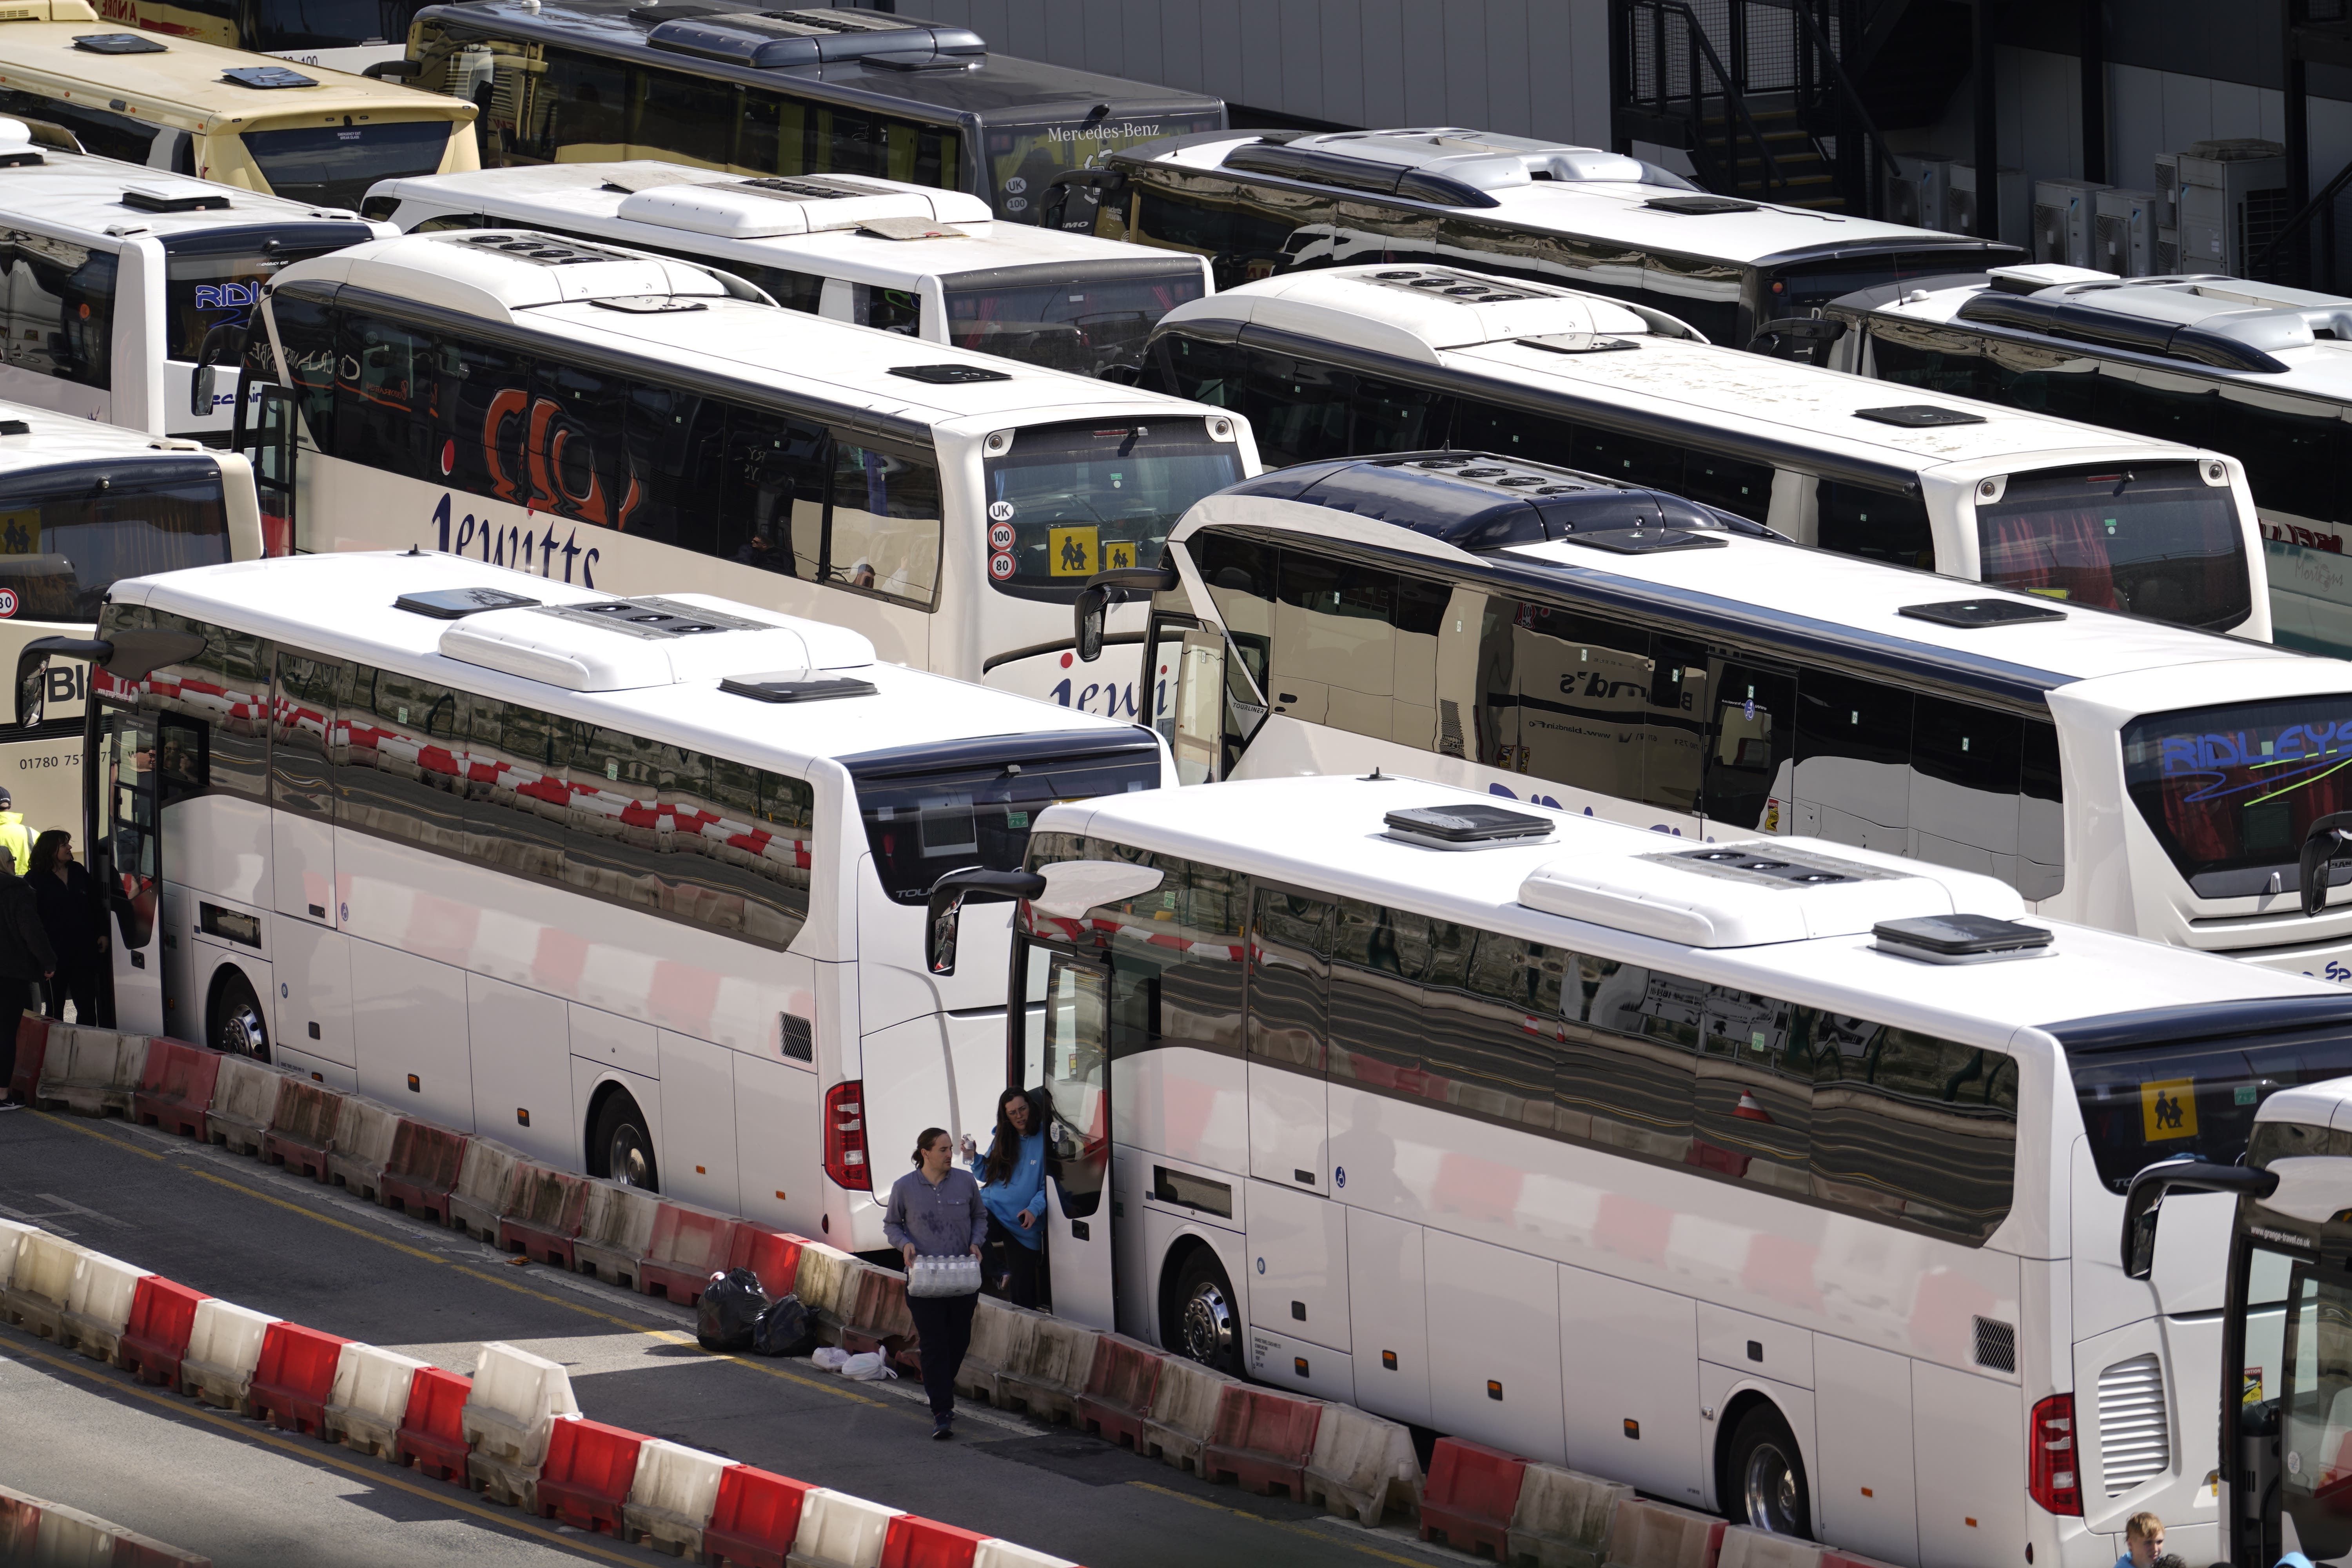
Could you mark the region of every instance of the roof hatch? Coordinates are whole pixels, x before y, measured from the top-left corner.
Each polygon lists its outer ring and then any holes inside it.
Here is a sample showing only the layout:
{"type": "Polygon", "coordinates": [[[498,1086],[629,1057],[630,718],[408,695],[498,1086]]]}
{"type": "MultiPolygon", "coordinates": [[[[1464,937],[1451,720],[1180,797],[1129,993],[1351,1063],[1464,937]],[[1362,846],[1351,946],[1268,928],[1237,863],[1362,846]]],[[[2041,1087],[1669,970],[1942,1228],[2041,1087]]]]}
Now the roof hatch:
{"type": "Polygon", "coordinates": [[[987,49],[983,38],[968,28],[865,10],[818,8],[773,11],[747,10],[696,16],[655,23],[645,37],[648,46],[764,69],[773,69],[856,62],[898,69],[960,68],[977,64],[987,49]]]}
{"type": "Polygon", "coordinates": [[[1764,839],[1747,843],[1670,850],[1623,860],[1575,859],[1549,862],[1523,880],[1517,901],[1529,909],[1700,948],[1731,948],[1869,932],[1882,922],[1954,915],[1960,901],[2006,916],[2023,912],[2016,891],[1985,876],[1927,866],[1870,864],[1802,840],[1764,839]]]}
{"type": "Polygon", "coordinates": [[[905,219],[925,223],[986,223],[992,215],[983,202],[964,193],[907,191],[839,176],[814,175],[715,183],[699,181],[650,185],[627,195],[614,210],[620,219],[721,237],[747,239],[856,228],[905,219]]]}

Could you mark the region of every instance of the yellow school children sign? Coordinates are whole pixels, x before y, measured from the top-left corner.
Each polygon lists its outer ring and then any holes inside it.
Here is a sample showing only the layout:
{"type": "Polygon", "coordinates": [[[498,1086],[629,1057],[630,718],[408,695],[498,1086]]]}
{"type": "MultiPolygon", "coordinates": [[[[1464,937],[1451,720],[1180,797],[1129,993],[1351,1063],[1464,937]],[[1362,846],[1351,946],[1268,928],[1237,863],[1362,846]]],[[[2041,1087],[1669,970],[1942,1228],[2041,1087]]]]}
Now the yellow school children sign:
{"type": "Polygon", "coordinates": [[[2148,1142],[2193,1138],[2199,1133],[2193,1079],[2144,1082],[2141,1086],[2144,1140],[2148,1142]]]}
{"type": "Polygon", "coordinates": [[[1136,566],[1136,544],[1130,541],[1100,541],[1097,525],[1055,527],[1049,530],[1049,560],[1051,575],[1086,577],[1102,571],[1127,569],[1136,566]]]}

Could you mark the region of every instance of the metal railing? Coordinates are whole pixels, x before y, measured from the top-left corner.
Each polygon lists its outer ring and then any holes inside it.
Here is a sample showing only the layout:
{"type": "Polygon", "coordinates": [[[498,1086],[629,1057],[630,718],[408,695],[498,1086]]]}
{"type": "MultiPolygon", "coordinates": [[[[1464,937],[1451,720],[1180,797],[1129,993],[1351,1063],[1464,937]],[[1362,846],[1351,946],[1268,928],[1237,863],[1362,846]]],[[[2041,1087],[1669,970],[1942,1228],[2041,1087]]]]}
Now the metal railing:
{"type": "MultiPolygon", "coordinates": [[[[1727,194],[1752,183],[1741,174],[1743,142],[1750,151],[1756,172],[1753,182],[1767,190],[1788,184],[1748,108],[1739,79],[1727,66],[1690,0],[1627,0],[1626,51],[1622,78],[1624,106],[1660,121],[1682,121],[1685,143],[1703,184],[1727,194]]],[[[1698,0],[1731,39],[1745,45],[1738,21],[1744,0],[1698,0]]]]}

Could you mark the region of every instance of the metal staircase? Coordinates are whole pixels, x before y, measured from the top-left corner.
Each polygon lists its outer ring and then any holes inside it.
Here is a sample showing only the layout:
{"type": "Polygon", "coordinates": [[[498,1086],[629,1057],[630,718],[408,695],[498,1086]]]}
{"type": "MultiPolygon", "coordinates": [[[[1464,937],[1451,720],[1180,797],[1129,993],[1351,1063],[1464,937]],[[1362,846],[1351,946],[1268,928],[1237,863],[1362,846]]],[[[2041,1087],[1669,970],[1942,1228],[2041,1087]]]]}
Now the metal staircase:
{"type": "Polygon", "coordinates": [[[1878,216],[1892,161],[1883,133],[1936,121],[1969,70],[1969,7],[1962,0],[1612,0],[1615,135],[1621,147],[1634,140],[1681,149],[1689,155],[1700,184],[1718,194],[1831,211],[1878,216]]]}

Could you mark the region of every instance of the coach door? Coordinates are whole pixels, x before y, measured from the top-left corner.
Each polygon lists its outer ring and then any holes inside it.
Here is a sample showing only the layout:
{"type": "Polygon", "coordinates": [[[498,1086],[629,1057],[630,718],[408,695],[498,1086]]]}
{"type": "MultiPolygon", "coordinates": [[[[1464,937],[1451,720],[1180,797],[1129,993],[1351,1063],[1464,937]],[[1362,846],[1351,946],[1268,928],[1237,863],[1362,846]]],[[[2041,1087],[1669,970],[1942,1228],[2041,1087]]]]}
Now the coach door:
{"type": "Polygon", "coordinates": [[[167,1026],[163,997],[163,966],[156,931],[161,922],[162,875],[161,817],[156,765],[156,715],[115,712],[102,719],[95,760],[99,770],[98,822],[88,837],[90,865],[105,895],[114,1027],[131,1033],[189,1035],[167,1026]]]}
{"type": "MultiPolygon", "coordinates": [[[[1110,1016],[1115,984],[1108,955],[1076,955],[1055,952],[1047,969],[1044,1009],[1044,1082],[1048,1097],[1047,1157],[1050,1185],[1047,1223],[1054,1311],[1055,1315],[1107,1331],[1117,1328],[1112,1219],[1118,1205],[1112,1197],[1110,1016]]],[[[1044,949],[1032,949],[1032,963],[1047,956],[1044,949]]]]}

